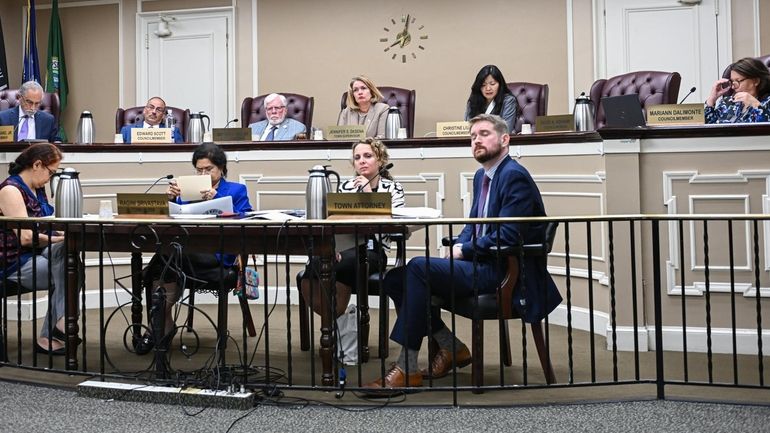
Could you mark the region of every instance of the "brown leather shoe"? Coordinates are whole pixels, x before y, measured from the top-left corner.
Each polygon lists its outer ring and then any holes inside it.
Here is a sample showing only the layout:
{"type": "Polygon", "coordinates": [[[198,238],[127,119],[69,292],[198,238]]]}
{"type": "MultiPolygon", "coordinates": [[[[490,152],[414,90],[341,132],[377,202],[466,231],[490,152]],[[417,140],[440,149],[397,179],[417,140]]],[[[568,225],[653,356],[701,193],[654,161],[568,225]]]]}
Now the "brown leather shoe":
{"type": "Polygon", "coordinates": [[[380,378],[364,385],[365,388],[372,388],[372,391],[383,390],[386,388],[407,387],[419,387],[423,385],[423,379],[420,371],[411,373],[407,376],[405,372],[397,364],[393,363],[385,374],[384,378],[380,378]]]}
{"type": "MultiPolygon", "coordinates": [[[[432,371],[432,378],[436,379],[444,377],[452,370],[452,361],[453,357],[451,351],[444,349],[440,349],[435,355],[431,361],[432,371]]],[[[468,348],[464,346],[465,347],[460,348],[457,354],[456,363],[457,367],[461,368],[471,364],[472,360],[471,354],[468,348]]],[[[422,377],[425,379],[431,378],[428,368],[421,370],[422,377]]]]}

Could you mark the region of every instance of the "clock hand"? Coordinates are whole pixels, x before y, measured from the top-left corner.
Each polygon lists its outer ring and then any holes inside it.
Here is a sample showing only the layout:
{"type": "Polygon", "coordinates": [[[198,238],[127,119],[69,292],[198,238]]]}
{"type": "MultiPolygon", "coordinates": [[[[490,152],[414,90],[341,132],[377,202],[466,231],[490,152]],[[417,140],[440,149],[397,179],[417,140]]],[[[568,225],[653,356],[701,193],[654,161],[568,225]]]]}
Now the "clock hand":
{"type": "Polygon", "coordinates": [[[402,39],[400,47],[403,48],[410,43],[411,39],[411,37],[409,33],[407,33],[403,39],[402,39]]]}
{"type": "Polygon", "coordinates": [[[402,43],[403,42],[403,38],[400,34],[396,37],[398,38],[389,46],[392,47],[393,47],[402,43]]]}

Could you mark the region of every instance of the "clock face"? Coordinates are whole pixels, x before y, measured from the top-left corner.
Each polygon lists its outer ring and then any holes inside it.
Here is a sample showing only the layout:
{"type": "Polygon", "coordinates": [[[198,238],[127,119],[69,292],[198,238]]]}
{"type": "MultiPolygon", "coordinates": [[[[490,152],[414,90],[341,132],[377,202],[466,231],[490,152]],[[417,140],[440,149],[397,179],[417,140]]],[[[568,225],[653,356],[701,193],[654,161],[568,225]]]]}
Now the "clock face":
{"type": "Polygon", "coordinates": [[[414,16],[408,15],[399,17],[401,19],[391,18],[384,28],[385,35],[378,40],[383,44],[383,51],[390,56],[392,60],[405,63],[409,60],[415,60],[420,52],[426,50],[424,45],[428,38],[423,25],[419,24],[414,16]]]}

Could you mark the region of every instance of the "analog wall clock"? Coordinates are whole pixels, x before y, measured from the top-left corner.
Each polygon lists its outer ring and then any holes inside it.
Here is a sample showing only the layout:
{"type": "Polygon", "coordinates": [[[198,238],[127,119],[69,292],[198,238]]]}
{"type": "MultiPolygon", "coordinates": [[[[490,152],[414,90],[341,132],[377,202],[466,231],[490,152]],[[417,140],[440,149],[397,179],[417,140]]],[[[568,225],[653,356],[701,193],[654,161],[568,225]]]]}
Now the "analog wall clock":
{"type": "Polygon", "coordinates": [[[409,60],[415,60],[420,52],[425,50],[425,41],[429,40],[423,25],[419,24],[414,16],[408,14],[398,19],[392,17],[383,29],[385,33],[378,41],[382,43],[384,52],[393,60],[398,62],[405,63],[409,60]]]}

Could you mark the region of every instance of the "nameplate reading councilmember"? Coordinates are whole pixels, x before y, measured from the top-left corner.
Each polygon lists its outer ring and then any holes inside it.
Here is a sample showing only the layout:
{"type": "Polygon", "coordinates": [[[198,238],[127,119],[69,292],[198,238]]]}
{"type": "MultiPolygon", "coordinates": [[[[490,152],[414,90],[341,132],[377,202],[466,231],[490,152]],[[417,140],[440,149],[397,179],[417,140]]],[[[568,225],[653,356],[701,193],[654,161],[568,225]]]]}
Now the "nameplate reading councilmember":
{"type": "Polygon", "coordinates": [[[466,121],[453,121],[451,122],[436,122],[436,137],[470,137],[470,124],[466,121]]]}
{"type": "Polygon", "coordinates": [[[674,125],[701,124],[705,124],[704,107],[704,103],[694,103],[690,104],[662,104],[649,107],[647,111],[647,125],[674,125]]]}
{"type": "Polygon", "coordinates": [[[562,115],[536,116],[535,129],[538,132],[568,132],[574,130],[574,116],[571,114],[566,114],[562,115]]]}
{"type": "Polygon", "coordinates": [[[168,128],[131,128],[131,143],[135,144],[150,143],[174,143],[172,133],[172,129],[168,128]]]}

